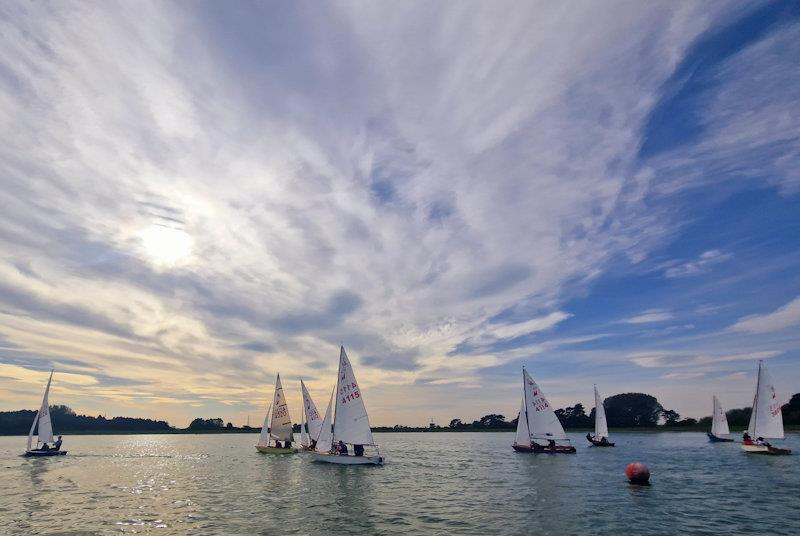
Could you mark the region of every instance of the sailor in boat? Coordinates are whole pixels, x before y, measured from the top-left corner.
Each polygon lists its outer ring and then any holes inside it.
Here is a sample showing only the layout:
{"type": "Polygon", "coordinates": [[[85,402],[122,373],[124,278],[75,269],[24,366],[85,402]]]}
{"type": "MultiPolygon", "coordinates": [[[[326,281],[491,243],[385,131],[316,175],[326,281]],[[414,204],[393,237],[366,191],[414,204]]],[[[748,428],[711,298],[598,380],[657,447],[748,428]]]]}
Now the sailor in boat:
{"type": "Polygon", "coordinates": [[[336,451],[341,456],[345,456],[349,455],[347,446],[344,442],[340,440],[338,443],[336,451]]]}
{"type": "Polygon", "coordinates": [[[50,449],[49,445],[47,443],[43,443],[40,448],[33,450],[45,451],[49,451],[50,449]]]}
{"type": "Polygon", "coordinates": [[[275,448],[283,448],[282,443],[281,445],[280,441],[276,440],[275,443],[275,448]]]}
{"type": "Polygon", "coordinates": [[[771,447],[771,444],[765,440],[764,439],[763,437],[758,437],[754,443],[754,444],[758,446],[762,446],[771,447]]]}
{"type": "Polygon", "coordinates": [[[747,431],[746,430],[743,434],[743,444],[746,445],[752,445],[753,443],[752,439],[747,431]]]}
{"type": "Polygon", "coordinates": [[[555,440],[551,439],[549,439],[548,442],[548,447],[553,451],[557,450],[556,449],[556,444],[555,440]]]}
{"type": "Polygon", "coordinates": [[[364,454],[364,449],[363,445],[358,444],[354,444],[354,455],[357,456],[363,456],[364,454]]]}
{"type": "Polygon", "coordinates": [[[606,436],[602,436],[599,441],[597,441],[592,437],[590,433],[587,433],[586,438],[591,442],[596,442],[603,445],[608,444],[608,440],[606,436]]]}
{"type": "Polygon", "coordinates": [[[291,448],[292,446],[292,442],[288,440],[284,442],[284,448],[291,448]]]}

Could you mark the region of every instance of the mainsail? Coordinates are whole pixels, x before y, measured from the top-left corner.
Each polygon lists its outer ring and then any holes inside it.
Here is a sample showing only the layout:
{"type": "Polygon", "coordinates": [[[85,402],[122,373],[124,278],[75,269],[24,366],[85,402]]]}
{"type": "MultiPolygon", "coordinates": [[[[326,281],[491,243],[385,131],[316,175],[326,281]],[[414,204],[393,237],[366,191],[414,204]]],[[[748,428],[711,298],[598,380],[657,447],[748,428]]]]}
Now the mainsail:
{"type": "Polygon", "coordinates": [[[305,411],[304,406],[301,409],[301,419],[300,423],[301,429],[301,438],[300,442],[303,447],[309,447],[309,440],[307,432],[307,425],[305,417],[305,411]]]}
{"type": "Polygon", "coordinates": [[[280,441],[292,441],[293,439],[291,419],[289,415],[288,407],[281,383],[279,373],[276,380],[275,391],[272,408],[272,413],[270,435],[273,439],[280,441]]]}
{"type": "Polygon", "coordinates": [[[37,443],[53,443],[53,433],[49,410],[49,391],[53,374],[53,369],[51,371],[40,408],[34,418],[29,434],[27,442],[27,450],[31,450],[32,444],[32,438],[38,422],[38,439],[37,443]]]}
{"type": "Polygon", "coordinates": [[[322,419],[307,389],[302,380],[301,381],[301,386],[305,416],[305,419],[307,423],[309,437],[313,439],[319,436],[319,433],[322,426],[322,419]]]}
{"type": "Polygon", "coordinates": [[[334,427],[335,440],[351,444],[374,445],[372,434],[362,395],[343,345],[340,352],[339,374],[337,384],[334,427]]]}
{"type": "Polygon", "coordinates": [[[711,434],[717,437],[728,435],[730,434],[728,423],[725,412],[715,394],[713,397],[713,409],[711,434]]]}
{"type": "Polygon", "coordinates": [[[603,437],[609,438],[606,416],[602,399],[598,392],[596,386],[594,386],[595,408],[595,434],[594,438],[599,441],[603,437]]]}
{"type": "Polygon", "coordinates": [[[525,405],[525,400],[523,399],[521,403],[516,432],[515,443],[517,445],[524,445],[529,446],[531,442],[530,434],[528,426],[528,422],[525,405]]]}
{"type": "Polygon", "coordinates": [[[525,393],[525,400],[531,439],[548,440],[567,440],[567,437],[561,424],[541,390],[525,369],[523,369],[523,377],[525,393]]]}
{"type": "Polygon", "coordinates": [[[315,448],[316,451],[322,453],[327,453],[331,451],[332,447],[332,429],[331,431],[333,392],[331,398],[329,401],[324,418],[320,427],[319,435],[316,437],[317,441],[315,448]]]}
{"type": "Polygon", "coordinates": [[[754,439],[761,438],[784,438],[783,422],[780,402],[778,401],[773,381],[762,361],[759,361],[759,368],[756,392],[748,430],[749,435],[754,439]]]}

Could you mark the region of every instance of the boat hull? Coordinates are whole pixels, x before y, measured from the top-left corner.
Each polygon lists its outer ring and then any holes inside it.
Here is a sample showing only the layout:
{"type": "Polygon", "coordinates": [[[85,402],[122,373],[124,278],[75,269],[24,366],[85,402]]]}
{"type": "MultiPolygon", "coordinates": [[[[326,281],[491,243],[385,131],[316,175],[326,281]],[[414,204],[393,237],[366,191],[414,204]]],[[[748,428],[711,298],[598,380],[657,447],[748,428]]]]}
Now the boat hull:
{"type": "Polygon", "coordinates": [[[708,437],[710,442],[732,442],[735,440],[731,438],[727,438],[716,436],[710,432],[707,432],[708,437]]]}
{"type": "Polygon", "coordinates": [[[25,452],[24,456],[29,457],[46,457],[66,455],[68,451],[46,451],[30,450],[25,452]]]}
{"type": "Polygon", "coordinates": [[[548,446],[544,446],[534,443],[531,445],[523,445],[514,443],[512,447],[516,452],[527,453],[568,454],[576,453],[575,447],[569,446],[558,445],[553,449],[548,446]]]}
{"type": "Polygon", "coordinates": [[[741,447],[744,452],[752,454],[773,455],[787,455],[791,454],[791,450],[762,445],[752,445],[742,444],[741,447]]]}
{"type": "Polygon", "coordinates": [[[614,447],[616,443],[608,442],[602,443],[602,442],[591,439],[589,439],[589,441],[593,446],[598,447],[614,447]]]}
{"type": "Polygon", "coordinates": [[[325,453],[313,452],[312,455],[312,462],[329,463],[343,465],[383,465],[385,460],[383,456],[356,456],[332,454],[325,453]]]}
{"type": "Polygon", "coordinates": [[[255,447],[258,452],[265,454],[293,454],[299,452],[299,450],[295,448],[280,448],[268,446],[257,446],[255,447]]]}

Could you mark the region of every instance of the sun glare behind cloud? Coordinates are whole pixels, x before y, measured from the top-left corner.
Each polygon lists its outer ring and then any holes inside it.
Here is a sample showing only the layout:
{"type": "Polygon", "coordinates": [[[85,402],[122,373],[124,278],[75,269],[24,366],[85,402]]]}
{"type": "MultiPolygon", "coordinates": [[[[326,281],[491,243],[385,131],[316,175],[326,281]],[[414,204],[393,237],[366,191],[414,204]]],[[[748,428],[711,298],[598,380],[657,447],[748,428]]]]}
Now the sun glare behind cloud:
{"type": "Polygon", "coordinates": [[[147,255],[154,264],[166,266],[174,266],[186,261],[192,253],[193,241],[189,234],[182,230],[157,224],[153,224],[142,230],[138,234],[147,255]]]}

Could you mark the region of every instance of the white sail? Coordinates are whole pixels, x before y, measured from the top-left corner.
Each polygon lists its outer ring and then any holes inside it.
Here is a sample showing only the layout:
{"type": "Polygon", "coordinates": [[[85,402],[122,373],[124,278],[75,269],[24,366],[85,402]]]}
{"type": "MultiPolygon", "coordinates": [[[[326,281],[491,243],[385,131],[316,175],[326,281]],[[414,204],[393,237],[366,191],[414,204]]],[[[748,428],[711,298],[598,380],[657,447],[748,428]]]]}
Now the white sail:
{"type": "Polygon", "coordinates": [[[717,397],[714,394],[713,399],[713,409],[711,434],[718,437],[728,435],[730,434],[730,432],[726,415],[717,397]]]}
{"type": "Polygon", "coordinates": [[[29,433],[27,449],[30,450],[32,445],[32,436],[38,420],[38,443],[53,443],[53,434],[51,420],[49,410],[49,391],[53,374],[52,369],[51,371],[40,408],[35,417],[29,433]]]}
{"type": "Polygon", "coordinates": [[[317,442],[315,448],[316,451],[322,453],[327,453],[331,451],[333,438],[331,429],[332,415],[333,392],[331,398],[329,401],[324,418],[320,427],[320,431],[317,437],[316,436],[317,442]]]}
{"type": "Polygon", "coordinates": [[[279,441],[293,441],[292,424],[285,396],[282,387],[279,374],[277,376],[274,396],[272,408],[272,413],[270,431],[270,437],[279,441]]]}
{"type": "Polygon", "coordinates": [[[334,439],[345,443],[366,445],[374,445],[370,426],[362,395],[347,355],[342,345],[340,352],[339,375],[337,385],[334,427],[334,439]]]}
{"type": "Polygon", "coordinates": [[[300,442],[303,447],[309,447],[309,438],[306,430],[307,428],[307,423],[305,417],[305,411],[304,406],[301,409],[301,419],[300,423],[301,429],[301,438],[300,442]]]}
{"type": "Polygon", "coordinates": [[[782,418],[781,405],[777,397],[773,381],[762,361],[759,361],[759,368],[756,392],[748,430],[749,435],[754,439],[761,438],[784,438],[783,422],[782,418]]]}
{"type": "Polygon", "coordinates": [[[517,445],[522,445],[529,446],[531,442],[527,419],[525,404],[524,398],[521,403],[516,432],[515,443],[517,445]]]}
{"type": "Polygon", "coordinates": [[[561,424],[541,390],[525,369],[523,369],[523,375],[525,394],[525,400],[528,417],[528,423],[530,430],[530,436],[532,440],[567,440],[567,437],[561,424]]]}
{"type": "Polygon", "coordinates": [[[595,408],[595,433],[594,438],[599,441],[603,437],[609,438],[606,416],[602,399],[598,392],[596,386],[594,386],[595,408]]]}
{"type": "Polygon", "coordinates": [[[301,385],[306,422],[308,426],[308,433],[310,438],[315,438],[319,436],[319,433],[322,426],[322,419],[309,393],[302,380],[301,381],[301,385]]]}
{"type": "Polygon", "coordinates": [[[269,422],[272,406],[271,402],[265,415],[264,422],[262,426],[257,445],[263,447],[268,446],[269,438],[269,422]]]}

